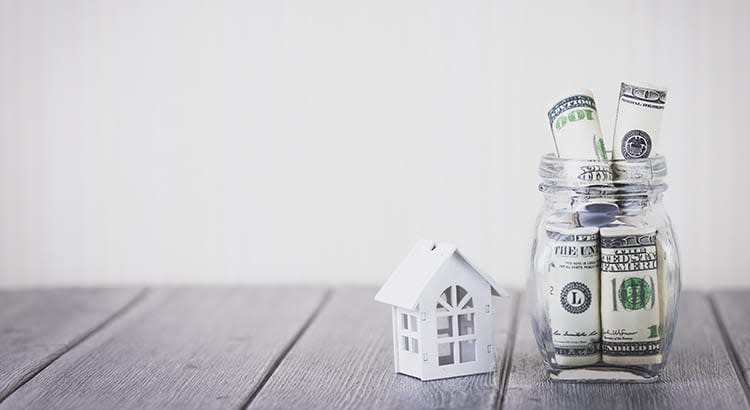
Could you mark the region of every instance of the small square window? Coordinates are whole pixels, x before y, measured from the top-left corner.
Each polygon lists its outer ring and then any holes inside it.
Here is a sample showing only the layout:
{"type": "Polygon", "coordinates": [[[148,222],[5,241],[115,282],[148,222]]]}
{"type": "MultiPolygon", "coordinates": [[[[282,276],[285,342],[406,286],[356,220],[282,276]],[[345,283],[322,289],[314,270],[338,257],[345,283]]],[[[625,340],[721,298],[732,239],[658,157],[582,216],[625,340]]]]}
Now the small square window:
{"type": "Polygon", "coordinates": [[[412,331],[416,332],[418,330],[417,323],[417,319],[416,315],[409,315],[410,323],[409,329],[412,331]]]}
{"type": "Polygon", "coordinates": [[[467,335],[471,335],[475,333],[474,313],[469,313],[467,314],[462,314],[458,315],[458,324],[459,336],[467,335]]]}
{"type": "Polygon", "coordinates": [[[438,344],[438,364],[441,366],[454,364],[454,357],[453,350],[454,342],[448,343],[442,343],[438,344]]]}
{"type": "Polygon", "coordinates": [[[451,337],[453,336],[453,322],[451,316],[437,316],[437,334],[438,338],[451,337]]]}
{"type": "Polygon", "coordinates": [[[405,336],[404,336],[400,339],[402,340],[401,347],[403,351],[409,351],[409,338],[405,336]]]}
{"type": "Polygon", "coordinates": [[[419,353],[419,347],[418,340],[415,338],[410,338],[411,343],[410,350],[411,352],[415,353],[419,353]]]}
{"type": "Polygon", "coordinates": [[[408,318],[407,314],[401,314],[401,321],[402,329],[404,330],[408,330],[408,318]]]}
{"type": "Polygon", "coordinates": [[[472,362],[476,360],[476,340],[468,340],[466,341],[460,341],[459,346],[460,363],[472,362]]]}

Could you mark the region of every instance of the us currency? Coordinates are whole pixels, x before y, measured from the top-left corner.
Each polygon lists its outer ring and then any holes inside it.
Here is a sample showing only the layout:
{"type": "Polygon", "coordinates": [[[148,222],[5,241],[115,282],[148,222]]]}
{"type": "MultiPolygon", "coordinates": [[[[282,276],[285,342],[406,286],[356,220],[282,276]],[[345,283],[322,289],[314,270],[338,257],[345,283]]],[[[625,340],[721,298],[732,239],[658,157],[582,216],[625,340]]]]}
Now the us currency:
{"type": "Polygon", "coordinates": [[[549,225],[545,226],[548,239],[548,249],[550,256],[547,276],[549,317],[556,363],[565,366],[578,366],[594,364],[600,360],[600,349],[601,333],[599,303],[599,265],[600,261],[598,228],[574,228],[549,225]]]}
{"type": "Polygon", "coordinates": [[[648,158],[653,152],[653,147],[658,140],[661,127],[662,116],[666,100],[667,89],[660,87],[635,84],[621,83],[615,126],[613,145],[613,159],[635,159],[648,158]]]}
{"type": "Polygon", "coordinates": [[[656,364],[662,362],[661,347],[662,322],[660,312],[660,284],[658,278],[657,230],[652,227],[600,227],[601,255],[601,287],[602,359],[605,363],[623,365],[639,365],[656,364]]]}
{"type": "MultiPolygon", "coordinates": [[[[608,161],[592,160],[585,161],[564,161],[563,170],[566,183],[571,185],[582,196],[587,194],[590,187],[612,186],[614,179],[614,174],[611,167],[612,163],[608,161]]],[[[570,219],[577,226],[603,226],[614,222],[621,212],[614,198],[594,194],[573,205],[573,212],[570,219]]]]}
{"type": "Polygon", "coordinates": [[[600,125],[599,118],[592,92],[586,89],[582,89],[556,102],[548,112],[548,118],[554,141],[557,156],[561,158],[578,159],[598,159],[604,161],[608,159],[600,125]]]}

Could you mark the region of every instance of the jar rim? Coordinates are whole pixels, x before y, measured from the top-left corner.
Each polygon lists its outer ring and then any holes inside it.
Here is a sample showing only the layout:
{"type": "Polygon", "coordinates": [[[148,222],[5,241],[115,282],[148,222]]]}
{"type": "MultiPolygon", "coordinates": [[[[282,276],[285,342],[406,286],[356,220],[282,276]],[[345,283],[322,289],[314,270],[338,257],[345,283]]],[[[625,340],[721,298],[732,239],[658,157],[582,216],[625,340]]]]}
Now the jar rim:
{"type": "Polygon", "coordinates": [[[666,186],[664,179],[667,174],[666,159],[658,154],[648,158],[626,160],[622,159],[605,161],[599,160],[585,160],[560,158],[551,153],[543,156],[540,160],[539,175],[542,179],[540,187],[543,191],[553,188],[573,188],[594,186],[598,187],[620,187],[627,186],[635,188],[665,190],[666,186]]]}

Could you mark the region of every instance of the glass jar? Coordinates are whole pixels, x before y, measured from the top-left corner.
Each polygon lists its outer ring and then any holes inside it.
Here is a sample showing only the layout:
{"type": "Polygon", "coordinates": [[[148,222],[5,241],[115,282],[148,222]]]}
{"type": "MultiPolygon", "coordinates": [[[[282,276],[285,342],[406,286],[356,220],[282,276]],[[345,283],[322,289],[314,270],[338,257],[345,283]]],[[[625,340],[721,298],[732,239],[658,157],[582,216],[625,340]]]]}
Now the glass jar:
{"type": "Polygon", "coordinates": [[[542,181],[538,188],[544,195],[544,204],[539,215],[531,253],[529,289],[532,323],[540,353],[552,379],[579,381],[652,381],[657,379],[667,360],[676,322],[680,287],[679,258],[670,220],[662,203],[662,195],[668,186],[663,181],[667,173],[665,159],[660,156],[645,159],[607,161],[561,159],[550,153],[541,159],[539,170],[542,181]]]}

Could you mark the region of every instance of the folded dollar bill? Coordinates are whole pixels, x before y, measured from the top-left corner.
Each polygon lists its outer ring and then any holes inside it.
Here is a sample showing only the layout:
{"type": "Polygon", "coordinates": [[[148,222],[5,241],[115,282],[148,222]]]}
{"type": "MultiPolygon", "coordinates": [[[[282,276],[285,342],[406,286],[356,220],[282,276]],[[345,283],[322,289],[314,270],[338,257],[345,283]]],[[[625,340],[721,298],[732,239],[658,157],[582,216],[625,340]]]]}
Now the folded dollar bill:
{"type": "Polygon", "coordinates": [[[598,114],[592,91],[585,89],[581,89],[557,101],[548,112],[548,118],[557,154],[559,158],[582,159],[591,159],[608,160],[603,138],[598,114]]]}
{"type": "Polygon", "coordinates": [[[613,145],[613,159],[636,159],[647,158],[654,152],[653,148],[659,137],[661,126],[663,110],[665,105],[667,90],[661,87],[632,83],[621,83],[618,104],[613,145]]]}

